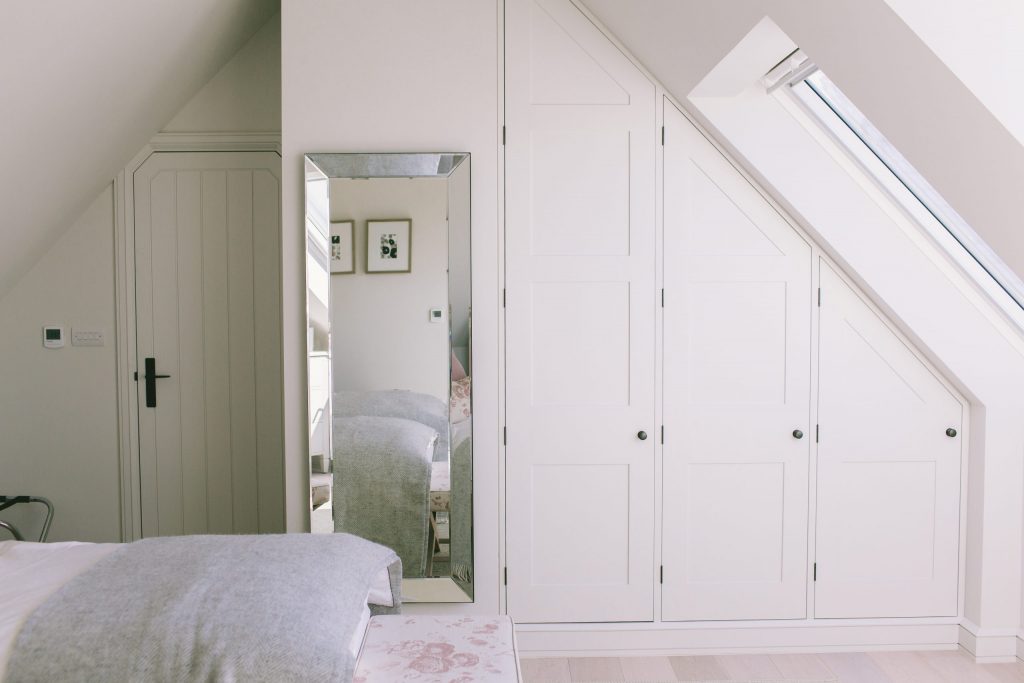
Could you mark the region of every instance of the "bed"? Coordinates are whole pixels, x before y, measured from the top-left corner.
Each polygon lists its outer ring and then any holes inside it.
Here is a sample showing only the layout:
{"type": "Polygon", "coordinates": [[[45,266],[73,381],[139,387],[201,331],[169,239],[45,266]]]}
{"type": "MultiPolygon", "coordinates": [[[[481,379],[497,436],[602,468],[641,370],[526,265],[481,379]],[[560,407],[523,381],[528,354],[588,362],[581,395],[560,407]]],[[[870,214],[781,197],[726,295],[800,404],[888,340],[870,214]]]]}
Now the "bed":
{"type": "Polygon", "coordinates": [[[170,537],[123,544],[0,542],[0,680],[10,683],[33,680],[349,680],[371,615],[399,612],[401,565],[393,551],[345,533],[328,536],[295,535],[170,537]]]}
{"type": "Polygon", "coordinates": [[[396,390],[358,391],[341,391],[333,393],[332,402],[332,418],[368,417],[401,418],[418,422],[433,429],[437,435],[437,440],[431,452],[431,459],[437,461],[447,461],[449,452],[449,426],[448,405],[436,397],[412,391],[396,390]]]}
{"type": "MultiPolygon", "coordinates": [[[[438,433],[435,429],[415,420],[396,417],[359,416],[349,417],[335,416],[332,422],[334,451],[333,466],[333,512],[335,531],[353,533],[394,549],[402,561],[405,578],[424,577],[428,562],[429,496],[434,454],[438,433]]],[[[439,462],[439,466],[447,467],[447,462],[439,462]]]]}
{"type": "Polygon", "coordinates": [[[451,398],[448,405],[435,397],[406,390],[348,391],[333,393],[332,439],[333,443],[333,510],[335,531],[354,533],[395,549],[402,560],[406,579],[430,576],[433,553],[432,516],[439,511],[448,512],[450,521],[450,575],[469,586],[472,582],[472,425],[469,376],[463,375],[452,383],[451,398]]]}

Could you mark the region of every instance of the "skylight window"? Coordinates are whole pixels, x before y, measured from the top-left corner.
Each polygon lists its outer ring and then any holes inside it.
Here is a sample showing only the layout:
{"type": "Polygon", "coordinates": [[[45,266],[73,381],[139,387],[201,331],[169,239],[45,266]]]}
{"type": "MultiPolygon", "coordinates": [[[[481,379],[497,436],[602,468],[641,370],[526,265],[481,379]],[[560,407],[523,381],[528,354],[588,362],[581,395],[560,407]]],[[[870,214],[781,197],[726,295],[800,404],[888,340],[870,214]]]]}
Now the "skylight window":
{"type": "Polygon", "coordinates": [[[823,72],[804,62],[801,68],[794,69],[789,77],[790,91],[903,208],[917,223],[927,230],[944,249],[1019,326],[1024,327],[1024,282],[991,248],[823,72]]]}

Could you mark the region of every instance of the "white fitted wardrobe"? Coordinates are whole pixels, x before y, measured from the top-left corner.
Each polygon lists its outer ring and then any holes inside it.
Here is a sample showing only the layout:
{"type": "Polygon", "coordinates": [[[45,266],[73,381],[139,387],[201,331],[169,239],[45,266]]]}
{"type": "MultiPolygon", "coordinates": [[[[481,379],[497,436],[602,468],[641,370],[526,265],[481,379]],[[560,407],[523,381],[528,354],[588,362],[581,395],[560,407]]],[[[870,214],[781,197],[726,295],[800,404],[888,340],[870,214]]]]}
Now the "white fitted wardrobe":
{"type": "Polygon", "coordinates": [[[959,601],[960,499],[965,402],[802,232],[791,224],[660,92],[659,88],[569,0],[507,0],[505,5],[506,379],[506,606],[520,623],[733,621],[957,616],[959,601]]]}

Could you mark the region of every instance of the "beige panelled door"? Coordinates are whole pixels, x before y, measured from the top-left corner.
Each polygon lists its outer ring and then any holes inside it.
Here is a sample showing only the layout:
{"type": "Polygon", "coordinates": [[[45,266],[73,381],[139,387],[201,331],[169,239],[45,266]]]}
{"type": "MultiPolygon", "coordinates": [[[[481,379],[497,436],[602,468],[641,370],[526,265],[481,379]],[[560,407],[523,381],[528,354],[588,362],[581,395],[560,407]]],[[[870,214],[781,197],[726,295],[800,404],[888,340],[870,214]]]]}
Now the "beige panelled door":
{"type": "Polygon", "coordinates": [[[812,265],[810,246],[677,109],[665,102],[664,194],[665,266],[664,381],[663,619],[668,620],[801,619],[806,613],[808,482],[809,446],[815,435],[809,422],[811,353],[812,265]]]}
{"type": "Polygon", "coordinates": [[[821,294],[819,372],[819,409],[820,441],[818,446],[815,617],[826,618],[956,616],[958,607],[959,525],[963,404],[827,263],[821,263],[821,294]]]}
{"type": "Polygon", "coordinates": [[[142,531],[144,536],[209,533],[245,533],[283,531],[280,323],[280,156],[270,152],[154,153],[134,174],[137,371],[142,531]],[[153,380],[148,374],[167,375],[153,380]]]}
{"type": "Polygon", "coordinates": [[[654,552],[655,364],[655,88],[569,0],[509,0],[506,11],[507,399],[507,612],[520,622],[644,621],[653,619],[654,552]]]}

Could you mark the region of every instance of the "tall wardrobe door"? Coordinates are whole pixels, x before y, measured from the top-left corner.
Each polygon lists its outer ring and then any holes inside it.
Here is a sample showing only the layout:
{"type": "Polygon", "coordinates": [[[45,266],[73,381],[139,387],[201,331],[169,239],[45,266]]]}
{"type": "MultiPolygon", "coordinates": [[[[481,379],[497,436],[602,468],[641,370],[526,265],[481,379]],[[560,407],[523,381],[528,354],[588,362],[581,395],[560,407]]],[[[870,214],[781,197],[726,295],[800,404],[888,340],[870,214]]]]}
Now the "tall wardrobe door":
{"type": "Polygon", "coordinates": [[[673,106],[666,102],[664,163],[665,237],[663,563],[662,613],[665,620],[801,619],[806,613],[808,477],[809,445],[814,436],[809,420],[811,352],[812,266],[810,246],[673,106]]]}
{"type": "Polygon", "coordinates": [[[960,485],[963,405],[936,376],[827,264],[822,263],[821,276],[819,425],[816,551],[815,616],[821,618],[955,616],[957,609],[960,485]]]}
{"type": "Polygon", "coordinates": [[[508,0],[506,7],[506,216],[507,297],[506,320],[507,386],[507,608],[519,622],[640,621],[653,619],[654,552],[655,362],[655,88],[569,0],[508,0]]]}

